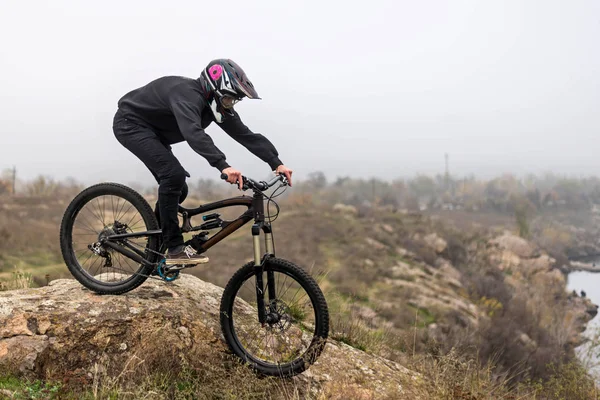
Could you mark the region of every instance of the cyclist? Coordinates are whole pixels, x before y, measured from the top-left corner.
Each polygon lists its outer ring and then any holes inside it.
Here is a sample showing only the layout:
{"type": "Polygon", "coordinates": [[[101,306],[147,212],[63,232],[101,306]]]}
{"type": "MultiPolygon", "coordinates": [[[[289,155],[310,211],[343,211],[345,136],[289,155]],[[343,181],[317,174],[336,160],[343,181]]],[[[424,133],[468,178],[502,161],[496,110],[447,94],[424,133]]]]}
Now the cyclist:
{"type": "Polygon", "coordinates": [[[113,120],[113,129],[116,139],[143,162],[159,183],[157,209],[164,242],[167,246],[166,265],[208,263],[208,257],[196,253],[191,246],[185,246],[177,215],[179,205],[187,197],[188,188],[185,179],[190,176],[183,168],[171,150],[171,145],[186,140],[191,148],[206,159],[209,164],[228,176],[227,181],[242,186],[242,173],[229,165],[224,154],[217,148],[204,129],[214,121],[230,136],[271,167],[277,174],[283,173],[291,184],[292,170],[282,163],[273,144],[263,135],[252,132],[242,121],[233,106],[243,98],[260,99],[256,90],[240,66],[229,59],[217,59],[210,62],[197,79],[177,76],[164,76],[124,95],[118,102],[118,109],[113,120]]]}

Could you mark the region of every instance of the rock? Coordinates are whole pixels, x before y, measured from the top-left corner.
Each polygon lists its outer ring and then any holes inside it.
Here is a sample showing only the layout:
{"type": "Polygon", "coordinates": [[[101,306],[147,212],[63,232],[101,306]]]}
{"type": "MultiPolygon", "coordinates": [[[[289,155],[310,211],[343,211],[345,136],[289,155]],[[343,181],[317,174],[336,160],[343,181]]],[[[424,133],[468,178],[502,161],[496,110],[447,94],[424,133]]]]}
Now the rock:
{"type": "Polygon", "coordinates": [[[420,270],[414,270],[410,265],[406,263],[401,261],[397,261],[396,265],[390,267],[389,272],[389,277],[396,279],[405,277],[410,276],[414,276],[420,270]]]}
{"type": "Polygon", "coordinates": [[[439,237],[436,233],[431,233],[433,234],[426,235],[423,239],[427,245],[431,248],[437,253],[441,253],[445,251],[447,247],[447,242],[443,239],[439,237]]]}
{"type": "Polygon", "coordinates": [[[570,268],[568,269],[574,270],[585,271],[596,272],[600,272],[600,266],[596,265],[593,263],[586,263],[578,261],[571,261],[570,264],[570,268]]]}
{"type": "Polygon", "coordinates": [[[397,247],[396,250],[396,252],[399,256],[407,258],[412,260],[416,260],[417,258],[416,254],[406,249],[401,247],[397,247]]]}
{"type": "Polygon", "coordinates": [[[548,282],[550,282],[551,285],[564,288],[566,285],[566,281],[565,277],[562,272],[558,269],[554,269],[552,270],[547,272],[546,274],[548,282]]]}
{"type": "Polygon", "coordinates": [[[536,342],[529,337],[526,333],[522,332],[517,332],[517,339],[521,344],[525,346],[528,351],[533,352],[537,349],[538,346],[536,342]]]}
{"type": "Polygon", "coordinates": [[[507,250],[522,258],[527,258],[536,257],[539,255],[539,251],[531,244],[523,238],[513,235],[509,233],[505,233],[503,235],[491,240],[490,243],[499,247],[499,248],[507,250]]]}
{"type": "Polygon", "coordinates": [[[384,244],[372,238],[367,237],[365,240],[369,246],[373,247],[376,250],[383,250],[387,248],[388,247],[384,244]]]}
{"type": "Polygon", "coordinates": [[[515,254],[511,251],[507,250],[503,250],[498,254],[492,254],[491,259],[498,263],[498,268],[503,271],[507,270],[511,270],[519,266],[521,262],[521,258],[515,254]]]}
{"type": "MultiPolygon", "coordinates": [[[[224,360],[230,354],[222,338],[219,320],[219,306],[223,289],[188,274],[182,274],[178,280],[170,283],[150,280],[131,292],[119,296],[98,295],[84,288],[74,279],[53,280],[47,287],[0,292],[0,375],[7,372],[32,379],[56,379],[68,383],[89,384],[97,373],[114,376],[124,373],[126,366],[138,374],[141,368],[152,369],[165,363],[186,363],[193,366],[196,359],[224,360]]],[[[309,373],[298,375],[291,383],[295,387],[324,389],[324,382],[346,382],[359,384],[364,390],[373,392],[375,397],[381,396],[378,387],[381,379],[397,388],[409,377],[416,375],[398,364],[366,353],[330,339],[318,361],[308,369],[309,373]]],[[[374,311],[365,308],[358,311],[362,318],[375,317],[374,311]]]]}
{"type": "Polygon", "coordinates": [[[436,266],[438,271],[448,279],[455,281],[461,281],[461,273],[448,261],[442,258],[438,258],[436,261],[436,266]]]}
{"type": "Polygon", "coordinates": [[[354,389],[360,386],[360,396],[369,395],[366,399],[387,398],[403,398],[403,381],[417,379],[419,376],[397,363],[378,356],[369,355],[344,343],[330,341],[316,363],[308,370],[309,374],[304,373],[296,376],[298,385],[313,385],[315,381],[322,382],[324,395],[320,398],[352,399],[356,398],[354,389]],[[345,354],[344,359],[340,358],[338,354],[345,354]]]}
{"type": "Polygon", "coordinates": [[[43,335],[33,337],[29,336],[16,336],[0,339],[0,367],[7,365],[15,372],[19,372],[25,374],[35,369],[38,356],[49,346],[50,342],[48,336],[43,335]]]}
{"type": "Polygon", "coordinates": [[[546,255],[542,255],[535,258],[525,259],[521,261],[521,265],[524,271],[530,276],[537,273],[550,271],[552,268],[552,266],[556,260],[546,255]]]}
{"type": "Polygon", "coordinates": [[[381,228],[386,232],[389,233],[393,233],[394,231],[393,227],[391,225],[387,224],[381,224],[381,228]]]}
{"type": "MultiPolygon", "coordinates": [[[[27,377],[42,379],[49,378],[61,379],[70,371],[81,370],[83,377],[97,363],[105,362],[123,364],[133,354],[154,354],[158,356],[161,351],[155,347],[171,348],[174,353],[185,351],[198,352],[212,346],[223,351],[226,347],[214,344],[218,325],[218,300],[223,290],[186,274],[181,280],[170,285],[154,282],[148,282],[132,292],[119,296],[100,296],[84,289],[77,281],[64,279],[54,281],[46,287],[0,293],[0,324],[3,328],[0,335],[0,368],[17,370],[27,377]],[[185,327],[191,335],[194,348],[190,349],[177,335],[179,327],[185,327]],[[109,360],[101,360],[100,354],[105,354],[109,360]]],[[[153,363],[149,355],[148,363],[153,363]]]]}
{"type": "Polygon", "coordinates": [[[592,303],[589,299],[580,297],[572,297],[569,299],[570,305],[564,317],[563,327],[565,331],[564,334],[567,343],[574,347],[579,346],[589,339],[580,334],[586,330],[588,322],[597,315],[598,310],[598,306],[592,303]]]}

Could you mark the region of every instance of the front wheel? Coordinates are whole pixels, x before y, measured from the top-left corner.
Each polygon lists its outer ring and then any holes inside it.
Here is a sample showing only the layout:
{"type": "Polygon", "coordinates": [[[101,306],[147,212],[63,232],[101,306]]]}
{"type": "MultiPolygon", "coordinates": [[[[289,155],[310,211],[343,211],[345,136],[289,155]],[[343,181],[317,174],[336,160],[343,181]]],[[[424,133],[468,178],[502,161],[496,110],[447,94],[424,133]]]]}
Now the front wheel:
{"type": "Polygon", "coordinates": [[[329,316],[325,297],[314,279],[303,270],[289,261],[272,257],[266,259],[262,267],[255,267],[253,262],[246,264],[231,278],[224,291],[221,302],[220,313],[221,327],[226,341],[231,351],[261,373],[274,376],[293,376],[306,370],[318,357],[326,344],[329,328],[329,316]],[[261,324],[259,320],[258,304],[262,304],[265,318],[261,324]]]}

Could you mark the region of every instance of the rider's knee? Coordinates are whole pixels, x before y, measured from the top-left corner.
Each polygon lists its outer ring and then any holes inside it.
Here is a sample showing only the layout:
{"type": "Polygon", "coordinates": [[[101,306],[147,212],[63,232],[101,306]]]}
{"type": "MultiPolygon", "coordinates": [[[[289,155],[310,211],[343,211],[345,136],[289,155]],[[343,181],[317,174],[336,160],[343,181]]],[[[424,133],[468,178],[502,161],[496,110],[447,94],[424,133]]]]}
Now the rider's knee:
{"type": "Polygon", "coordinates": [[[176,192],[182,195],[184,191],[187,196],[187,186],[185,182],[186,176],[184,169],[180,167],[172,170],[160,177],[160,186],[159,191],[165,191],[171,193],[176,192]]]}
{"type": "Polygon", "coordinates": [[[182,188],[180,197],[179,198],[179,202],[182,203],[187,197],[189,190],[187,183],[184,182],[184,184],[182,188]]]}

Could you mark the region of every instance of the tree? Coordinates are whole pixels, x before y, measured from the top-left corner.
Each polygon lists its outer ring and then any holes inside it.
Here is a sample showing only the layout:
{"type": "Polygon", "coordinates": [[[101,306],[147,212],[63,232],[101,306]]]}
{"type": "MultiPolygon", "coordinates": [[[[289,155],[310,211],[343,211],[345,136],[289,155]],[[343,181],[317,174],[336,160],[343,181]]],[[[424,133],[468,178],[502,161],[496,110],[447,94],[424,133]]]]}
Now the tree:
{"type": "Polygon", "coordinates": [[[419,175],[408,184],[410,188],[416,196],[420,198],[423,197],[433,197],[436,192],[436,186],[435,182],[431,177],[424,175],[419,175]]]}
{"type": "Polygon", "coordinates": [[[13,190],[13,170],[11,169],[5,169],[0,176],[0,195],[3,194],[11,194],[13,190]]]}
{"type": "Polygon", "coordinates": [[[321,171],[316,171],[308,174],[308,181],[307,183],[313,188],[317,190],[325,188],[327,185],[327,180],[325,174],[321,171]]]}

